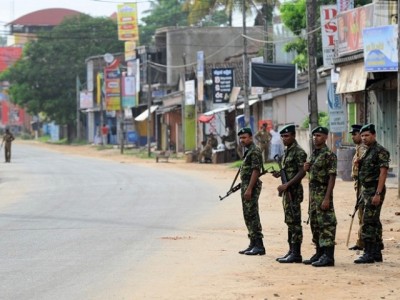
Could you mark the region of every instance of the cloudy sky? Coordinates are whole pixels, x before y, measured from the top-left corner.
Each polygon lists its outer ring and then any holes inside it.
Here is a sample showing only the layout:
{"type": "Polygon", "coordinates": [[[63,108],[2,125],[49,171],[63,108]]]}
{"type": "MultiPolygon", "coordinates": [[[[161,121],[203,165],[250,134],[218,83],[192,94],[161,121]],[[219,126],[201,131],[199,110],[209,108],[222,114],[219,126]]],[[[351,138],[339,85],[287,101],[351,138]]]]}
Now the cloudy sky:
{"type": "Polygon", "coordinates": [[[143,11],[149,8],[150,1],[146,0],[127,1],[109,0],[0,0],[0,29],[6,24],[24,15],[38,10],[50,8],[66,8],[75,10],[95,16],[109,16],[117,10],[117,5],[126,2],[136,2],[138,6],[139,18],[140,19],[143,11]]]}

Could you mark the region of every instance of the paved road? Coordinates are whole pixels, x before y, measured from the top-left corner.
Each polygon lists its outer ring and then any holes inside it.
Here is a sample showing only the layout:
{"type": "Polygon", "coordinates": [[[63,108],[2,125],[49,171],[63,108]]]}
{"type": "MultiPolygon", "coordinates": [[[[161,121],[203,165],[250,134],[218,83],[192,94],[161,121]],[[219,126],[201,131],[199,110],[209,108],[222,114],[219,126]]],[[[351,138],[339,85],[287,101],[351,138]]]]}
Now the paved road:
{"type": "Polygon", "coordinates": [[[53,299],[95,299],[105,291],[115,299],[121,299],[117,291],[110,290],[129,275],[135,274],[135,268],[143,267],[147,259],[159,250],[162,237],[176,236],[192,221],[206,213],[218,203],[215,199],[216,191],[197,178],[173,170],[163,171],[136,165],[68,155],[26,145],[17,145],[13,150],[13,160],[11,164],[0,163],[0,299],[53,299]]]}

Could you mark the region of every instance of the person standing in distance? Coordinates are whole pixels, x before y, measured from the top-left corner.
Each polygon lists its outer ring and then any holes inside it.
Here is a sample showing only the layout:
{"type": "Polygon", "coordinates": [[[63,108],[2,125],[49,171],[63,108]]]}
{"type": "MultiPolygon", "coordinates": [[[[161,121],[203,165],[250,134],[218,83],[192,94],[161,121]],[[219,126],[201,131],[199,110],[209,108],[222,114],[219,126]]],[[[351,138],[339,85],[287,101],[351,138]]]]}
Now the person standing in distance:
{"type": "Polygon", "coordinates": [[[270,147],[271,135],[267,130],[267,125],[268,124],[264,123],[261,128],[255,135],[255,140],[257,141],[260,148],[261,149],[264,161],[265,162],[267,162],[269,158],[270,147]]]}
{"type": "Polygon", "coordinates": [[[242,207],[244,219],[248,232],[248,236],[250,240],[250,244],[246,249],[239,251],[240,254],[253,255],[265,255],[265,249],[263,243],[263,239],[262,228],[259,215],[259,208],[258,201],[261,190],[262,184],[259,178],[263,165],[261,150],[253,143],[252,133],[251,128],[245,127],[238,132],[240,143],[245,149],[243,161],[240,170],[242,207]]]}
{"type": "Polygon", "coordinates": [[[357,264],[363,264],[383,261],[382,252],[382,225],[380,219],[381,208],[385,197],[386,189],[385,185],[390,161],[390,153],[381,145],[376,140],[376,132],[374,124],[366,124],[360,130],[362,142],[368,147],[366,151],[359,163],[359,181],[361,185],[361,196],[364,203],[362,237],[364,244],[364,254],[353,262],[357,264]]]}
{"type": "Polygon", "coordinates": [[[312,234],[312,240],[316,247],[316,252],[310,259],[302,261],[304,264],[319,267],[334,266],[334,257],[336,228],[337,222],[333,202],[333,191],[335,184],[337,169],[337,156],[327,147],[326,143],[329,131],[324,127],[318,126],[312,130],[314,149],[309,160],[304,165],[304,171],[309,172],[309,191],[310,195],[309,200],[310,201],[309,208],[310,223],[312,234]]]}
{"type": "MultiPolygon", "coordinates": [[[[358,179],[358,165],[361,158],[365,152],[367,148],[362,142],[360,131],[363,125],[353,124],[355,125],[351,125],[352,129],[349,133],[351,133],[353,142],[354,142],[356,151],[353,158],[352,163],[352,170],[351,175],[354,181],[354,186],[356,193],[356,197],[357,201],[359,200],[360,190],[358,179]]],[[[363,250],[364,246],[361,236],[362,223],[363,217],[363,203],[360,203],[358,209],[359,228],[358,233],[358,238],[355,245],[349,248],[349,250],[363,250]]]]}
{"type": "MultiPolygon", "coordinates": [[[[278,192],[283,194],[282,198],[285,220],[288,227],[288,238],[289,250],[287,254],[275,260],[281,263],[302,263],[301,247],[303,236],[301,221],[301,203],[303,200],[303,188],[301,181],[306,174],[303,167],[307,157],[306,153],[297,142],[296,139],[295,125],[287,125],[280,130],[280,135],[285,147],[285,151],[282,160],[282,167],[285,172],[288,182],[278,186],[278,192]],[[288,193],[290,192],[291,200],[288,193]]],[[[275,172],[273,177],[279,177],[281,173],[275,172]]]]}
{"type": "Polygon", "coordinates": [[[2,145],[4,142],[5,160],[6,163],[10,163],[11,161],[11,145],[15,138],[8,128],[6,128],[5,133],[3,136],[3,138],[2,145]]]}

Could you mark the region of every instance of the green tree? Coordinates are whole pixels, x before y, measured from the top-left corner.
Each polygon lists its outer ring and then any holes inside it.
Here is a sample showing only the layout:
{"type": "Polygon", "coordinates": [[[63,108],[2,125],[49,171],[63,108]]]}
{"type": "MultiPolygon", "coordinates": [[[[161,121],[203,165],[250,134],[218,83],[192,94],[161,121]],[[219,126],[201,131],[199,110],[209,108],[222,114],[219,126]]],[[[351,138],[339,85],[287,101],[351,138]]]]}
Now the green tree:
{"type": "Polygon", "coordinates": [[[44,113],[50,119],[61,125],[68,125],[68,139],[71,140],[76,116],[76,77],[78,76],[82,79],[86,77],[86,70],[85,59],[90,56],[101,55],[107,52],[115,53],[123,51],[123,43],[118,41],[117,24],[109,18],[94,18],[84,14],[67,19],[50,31],[39,33],[37,40],[26,45],[22,58],[1,77],[11,82],[10,93],[12,101],[27,109],[32,114],[44,113]]]}
{"type": "Polygon", "coordinates": [[[159,0],[151,2],[151,8],[144,13],[149,13],[149,15],[141,19],[142,24],[140,27],[140,43],[143,45],[148,45],[152,43],[155,31],[159,28],[171,26],[188,26],[188,13],[183,10],[183,5],[185,0],[159,0]]]}
{"type": "MultiPolygon", "coordinates": [[[[285,2],[280,6],[281,18],[284,25],[292,31],[296,35],[296,39],[285,46],[285,51],[289,52],[294,51],[297,53],[293,63],[297,63],[299,70],[307,70],[307,40],[304,35],[306,28],[307,17],[306,8],[306,0],[295,0],[290,2],[285,2]]],[[[317,57],[318,65],[322,65],[322,43],[320,33],[318,30],[319,35],[318,40],[318,53],[317,57]]],[[[318,6],[332,4],[336,4],[337,0],[322,0],[318,1],[318,6]]],[[[355,6],[361,6],[372,2],[372,0],[355,0],[355,6]]],[[[317,14],[319,18],[320,9],[317,7],[317,14]]]]}

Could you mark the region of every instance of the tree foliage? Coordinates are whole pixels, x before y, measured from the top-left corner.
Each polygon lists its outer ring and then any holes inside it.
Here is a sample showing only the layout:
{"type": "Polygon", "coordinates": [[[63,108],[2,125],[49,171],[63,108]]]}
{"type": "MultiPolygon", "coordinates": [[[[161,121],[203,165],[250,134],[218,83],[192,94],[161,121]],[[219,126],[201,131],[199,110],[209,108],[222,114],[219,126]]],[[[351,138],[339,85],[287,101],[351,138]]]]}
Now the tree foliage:
{"type": "Polygon", "coordinates": [[[183,10],[183,5],[185,0],[159,0],[151,2],[151,8],[144,13],[149,13],[149,15],[141,19],[142,24],[140,27],[140,43],[143,45],[148,45],[152,43],[155,32],[158,28],[173,26],[188,26],[188,13],[183,10]]]}
{"type": "Polygon", "coordinates": [[[65,20],[58,26],[47,32],[39,32],[37,40],[29,43],[25,47],[22,58],[2,76],[11,83],[10,92],[12,101],[27,109],[32,114],[44,113],[51,120],[55,120],[59,125],[72,124],[76,121],[76,77],[78,76],[82,79],[86,78],[86,68],[85,59],[91,56],[103,54],[109,52],[114,53],[123,51],[123,43],[118,40],[117,25],[113,20],[106,18],[94,18],[84,14],[65,20]]]}

